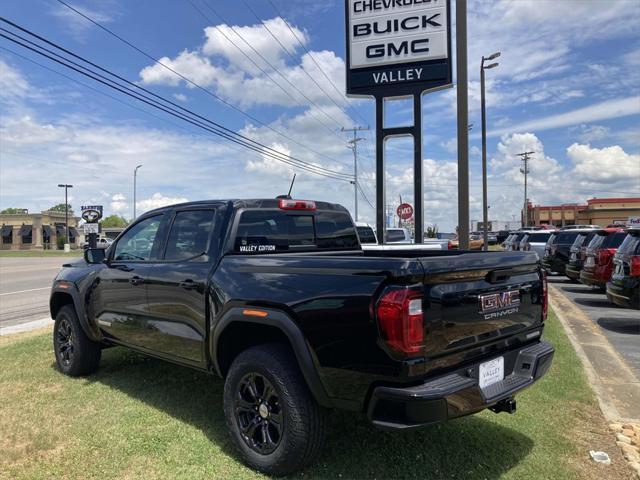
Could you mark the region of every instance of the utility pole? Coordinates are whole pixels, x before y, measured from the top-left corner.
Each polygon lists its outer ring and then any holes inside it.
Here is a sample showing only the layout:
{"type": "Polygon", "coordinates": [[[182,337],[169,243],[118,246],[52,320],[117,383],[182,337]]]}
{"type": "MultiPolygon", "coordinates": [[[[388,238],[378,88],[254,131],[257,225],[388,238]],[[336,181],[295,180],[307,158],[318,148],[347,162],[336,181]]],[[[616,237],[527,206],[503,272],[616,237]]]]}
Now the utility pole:
{"type": "Polygon", "coordinates": [[[457,88],[457,127],[458,181],[458,227],[459,249],[464,250],[469,250],[469,172],[468,149],[468,133],[469,129],[468,116],[468,85],[467,62],[467,0],[456,0],[456,52],[457,88]]]}
{"type": "Polygon", "coordinates": [[[523,220],[522,224],[523,228],[528,227],[528,208],[527,185],[527,177],[530,172],[529,167],[529,156],[536,152],[531,151],[527,151],[515,155],[520,156],[523,162],[523,166],[519,171],[524,174],[524,193],[523,216],[523,220]]]}
{"type": "Polygon", "coordinates": [[[133,220],[137,219],[136,218],[136,198],[137,178],[137,170],[144,165],[141,165],[143,164],[136,166],[134,170],[134,187],[133,191],[134,195],[133,198],[133,220]]]}
{"type": "Polygon", "coordinates": [[[73,188],[73,185],[69,184],[58,184],[59,189],[60,188],[64,188],[65,190],[65,241],[65,245],[70,243],[69,242],[69,236],[68,215],[68,190],[69,188],[73,188]]]}
{"type": "Polygon", "coordinates": [[[353,131],[353,138],[347,142],[349,147],[352,151],[354,156],[354,181],[352,182],[354,186],[354,194],[355,208],[354,212],[355,216],[355,221],[358,222],[358,175],[357,152],[357,143],[365,139],[356,135],[358,131],[368,131],[369,127],[354,126],[354,127],[346,129],[343,126],[341,129],[342,132],[353,131]]]}
{"type": "Polygon", "coordinates": [[[496,62],[485,66],[485,61],[490,61],[499,57],[501,53],[497,52],[487,57],[488,58],[482,57],[480,70],[481,78],[481,110],[482,132],[482,173],[483,195],[483,250],[488,251],[488,203],[487,180],[486,142],[486,118],[485,95],[485,70],[497,67],[499,64],[496,62]]]}

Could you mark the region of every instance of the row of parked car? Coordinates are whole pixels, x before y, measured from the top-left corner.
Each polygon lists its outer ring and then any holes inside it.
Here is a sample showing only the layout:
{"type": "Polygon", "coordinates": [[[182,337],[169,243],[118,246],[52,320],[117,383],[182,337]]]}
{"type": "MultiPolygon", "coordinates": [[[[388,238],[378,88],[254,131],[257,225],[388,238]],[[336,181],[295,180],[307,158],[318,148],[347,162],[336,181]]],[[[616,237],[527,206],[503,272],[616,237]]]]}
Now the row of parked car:
{"type": "Polygon", "coordinates": [[[581,225],[554,231],[532,230],[523,230],[511,233],[505,240],[502,245],[505,250],[525,250],[536,251],[541,259],[543,266],[547,272],[565,275],[574,282],[579,282],[600,289],[612,303],[624,307],[640,309],[640,229],[611,226],[604,228],[592,225],[581,225]]]}

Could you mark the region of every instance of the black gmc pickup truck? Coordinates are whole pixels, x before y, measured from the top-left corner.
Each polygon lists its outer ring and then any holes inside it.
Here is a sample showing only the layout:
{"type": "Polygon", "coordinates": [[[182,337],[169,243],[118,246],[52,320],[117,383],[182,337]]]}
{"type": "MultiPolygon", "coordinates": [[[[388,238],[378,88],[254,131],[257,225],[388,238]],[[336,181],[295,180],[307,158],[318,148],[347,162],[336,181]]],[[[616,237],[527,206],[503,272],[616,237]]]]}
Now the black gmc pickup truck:
{"type": "Polygon", "coordinates": [[[547,308],[546,279],[534,252],[482,252],[418,250],[362,251],[350,213],[337,204],[286,199],[193,202],[154,210],[136,219],[106,251],[87,249],[84,259],[62,268],[53,283],[49,309],[55,321],[53,341],[57,365],[63,373],[74,376],[91,374],[98,368],[103,347],[120,345],[173,362],[224,377],[224,412],[234,445],[244,463],[267,474],[284,475],[304,468],[316,458],[323,440],[326,414],[336,407],[362,413],[376,426],[389,429],[412,429],[487,409],[515,412],[515,394],[546,374],[555,350],[541,339],[547,308]]]}

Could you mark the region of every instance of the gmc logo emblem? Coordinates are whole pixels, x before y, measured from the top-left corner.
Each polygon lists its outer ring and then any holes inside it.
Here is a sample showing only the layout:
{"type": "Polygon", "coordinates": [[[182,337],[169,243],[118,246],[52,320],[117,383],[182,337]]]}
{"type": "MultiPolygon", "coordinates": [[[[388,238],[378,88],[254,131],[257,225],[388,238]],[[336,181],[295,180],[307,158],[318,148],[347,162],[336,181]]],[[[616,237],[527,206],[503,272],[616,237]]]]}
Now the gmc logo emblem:
{"type": "Polygon", "coordinates": [[[480,309],[480,313],[484,313],[497,311],[513,307],[516,307],[520,305],[520,298],[518,290],[514,290],[510,291],[502,292],[479,296],[480,309]]]}

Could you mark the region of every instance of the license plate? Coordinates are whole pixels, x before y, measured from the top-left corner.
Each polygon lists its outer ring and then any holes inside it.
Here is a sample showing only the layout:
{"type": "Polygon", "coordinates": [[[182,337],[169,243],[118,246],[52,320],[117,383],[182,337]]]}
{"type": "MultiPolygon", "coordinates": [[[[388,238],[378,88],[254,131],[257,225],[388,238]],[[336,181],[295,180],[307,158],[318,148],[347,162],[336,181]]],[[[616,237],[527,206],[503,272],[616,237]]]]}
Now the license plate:
{"type": "Polygon", "coordinates": [[[585,264],[587,266],[594,266],[595,264],[594,257],[587,257],[585,264]]]}
{"type": "Polygon", "coordinates": [[[504,357],[499,357],[490,361],[480,364],[479,371],[479,386],[483,389],[504,379],[504,357]]]}

